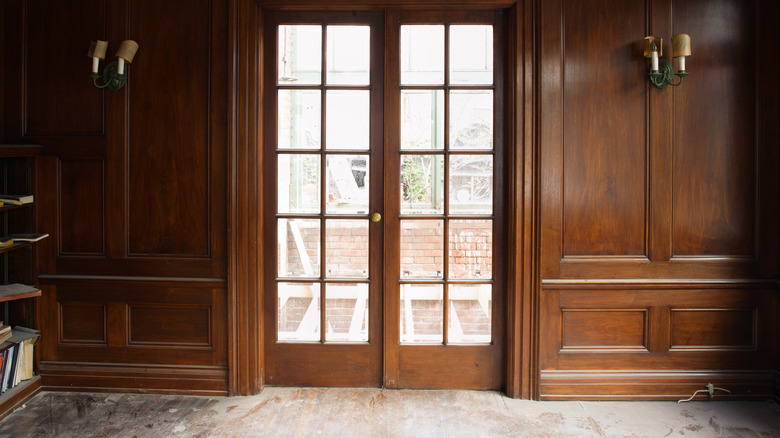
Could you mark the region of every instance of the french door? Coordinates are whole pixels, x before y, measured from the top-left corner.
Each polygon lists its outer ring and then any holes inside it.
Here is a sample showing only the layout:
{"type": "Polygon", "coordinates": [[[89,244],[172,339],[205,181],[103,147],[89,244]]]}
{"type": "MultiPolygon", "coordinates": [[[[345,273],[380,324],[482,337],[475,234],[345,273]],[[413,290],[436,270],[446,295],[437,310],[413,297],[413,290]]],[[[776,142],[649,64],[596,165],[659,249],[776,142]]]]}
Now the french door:
{"type": "Polygon", "coordinates": [[[271,385],[336,386],[378,386],[416,388],[500,388],[503,382],[504,314],[504,213],[501,208],[503,171],[502,82],[497,53],[502,53],[500,12],[438,13],[417,11],[341,13],[270,12],[265,18],[263,73],[267,95],[263,96],[264,189],[263,235],[268,263],[264,269],[265,381],[271,385]]]}

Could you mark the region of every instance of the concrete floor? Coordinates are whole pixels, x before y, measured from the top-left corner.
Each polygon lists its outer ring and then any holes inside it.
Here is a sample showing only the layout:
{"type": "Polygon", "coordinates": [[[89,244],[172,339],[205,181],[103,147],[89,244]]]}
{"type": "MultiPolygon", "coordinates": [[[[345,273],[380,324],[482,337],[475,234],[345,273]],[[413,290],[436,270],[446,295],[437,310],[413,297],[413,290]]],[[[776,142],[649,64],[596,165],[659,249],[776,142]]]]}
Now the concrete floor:
{"type": "Polygon", "coordinates": [[[780,437],[780,406],[772,402],[695,402],[680,404],[669,402],[540,402],[509,399],[496,392],[466,391],[426,391],[369,389],[268,388],[259,396],[233,398],[122,394],[43,392],[0,422],[0,437],[298,437],[584,437],[780,437]]]}

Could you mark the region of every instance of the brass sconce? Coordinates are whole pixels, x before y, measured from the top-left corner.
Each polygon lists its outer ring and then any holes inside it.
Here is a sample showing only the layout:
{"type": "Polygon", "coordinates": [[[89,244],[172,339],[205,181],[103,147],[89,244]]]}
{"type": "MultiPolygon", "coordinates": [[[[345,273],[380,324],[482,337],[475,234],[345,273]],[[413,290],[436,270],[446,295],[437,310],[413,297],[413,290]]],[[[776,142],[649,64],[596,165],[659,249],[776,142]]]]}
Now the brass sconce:
{"type": "Polygon", "coordinates": [[[108,45],[108,41],[92,41],[87,56],[92,58],[92,71],[89,76],[93,79],[94,85],[99,88],[108,88],[114,90],[118,90],[123,87],[128,78],[128,71],[124,62],[131,63],[138,49],[138,44],[134,41],[130,40],[126,40],[122,42],[116,54],[119,60],[108,63],[105,68],[102,75],[98,73],[100,60],[105,58],[108,45]],[[97,81],[102,77],[104,83],[100,86],[97,81]]]}
{"type": "Polygon", "coordinates": [[[672,38],[673,58],[678,62],[678,72],[674,74],[674,69],[671,63],[662,57],[663,53],[663,39],[653,36],[644,37],[646,41],[644,55],[646,57],[651,58],[651,70],[649,74],[651,83],[657,87],[662,89],[669,85],[678,86],[682,83],[683,78],[689,74],[685,68],[685,57],[691,56],[691,43],[690,36],[686,34],[677,34],[672,38]],[[678,76],[680,79],[677,83],[673,83],[674,76],[678,76]]]}

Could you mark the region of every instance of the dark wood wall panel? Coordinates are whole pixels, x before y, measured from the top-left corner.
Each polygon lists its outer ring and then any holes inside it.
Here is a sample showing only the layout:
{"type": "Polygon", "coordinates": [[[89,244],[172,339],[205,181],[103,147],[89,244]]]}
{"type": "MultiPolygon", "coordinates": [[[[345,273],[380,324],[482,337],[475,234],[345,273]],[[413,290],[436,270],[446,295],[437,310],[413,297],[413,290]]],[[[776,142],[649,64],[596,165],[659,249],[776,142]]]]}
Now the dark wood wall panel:
{"type": "Polygon", "coordinates": [[[59,338],[59,342],[64,344],[71,343],[106,344],[106,308],[105,304],[95,303],[59,302],[59,317],[60,323],[59,338]]]}
{"type": "MultiPolygon", "coordinates": [[[[103,107],[103,93],[94,87],[89,76],[91,61],[86,55],[91,40],[106,39],[104,30],[105,4],[103,0],[81,0],[77,6],[69,2],[43,1],[29,0],[25,2],[27,18],[25,32],[26,49],[25,58],[25,124],[24,135],[31,136],[45,134],[102,134],[104,130],[103,107]]],[[[117,49],[116,44],[110,47],[107,56],[117,49]]]]}
{"type": "Polygon", "coordinates": [[[641,54],[637,52],[637,36],[645,27],[644,1],[602,0],[583,2],[563,2],[564,53],[562,78],[563,98],[563,143],[561,153],[563,194],[563,256],[592,255],[645,255],[647,153],[646,143],[647,91],[645,83],[636,79],[642,77],[645,68],[641,54]]]}
{"type": "Polygon", "coordinates": [[[567,309],[562,312],[562,338],[561,349],[596,348],[600,349],[621,347],[628,348],[646,348],[646,322],[647,314],[646,309],[595,310],[575,309],[567,309]]]}
{"type": "Polygon", "coordinates": [[[60,228],[58,235],[60,236],[60,255],[101,255],[105,253],[104,237],[105,179],[104,160],[70,160],[64,159],[60,161],[59,176],[59,194],[60,228]]]}
{"type": "Polygon", "coordinates": [[[780,166],[777,135],[778,86],[763,69],[768,41],[777,41],[778,4],[772,1],[680,0],[619,1],[591,0],[581,2],[539,1],[539,140],[540,318],[539,322],[540,396],[544,398],[677,397],[703,388],[702,380],[731,382],[734,393],[746,397],[771,389],[778,361],[777,288],[778,222],[777,171],[780,166]],[[664,39],[663,58],[672,61],[671,39],[677,32],[691,35],[693,55],[686,60],[689,74],[679,87],[655,88],[648,80],[650,61],[643,57],[643,36],[655,35],[664,39]]]}
{"type": "Polygon", "coordinates": [[[650,374],[658,372],[656,384],[676,374],[675,384],[671,386],[644,387],[645,395],[671,398],[690,393],[699,388],[698,380],[708,374],[712,380],[723,370],[751,370],[754,375],[763,373],[770,377],[728,388],[743,396],[752,396],[751,391],[766,391],[770,385],[776,345],[776,322],[774,315],[777,298],[775,289],[762,289],[759,285],[706,286],[702,284],[667,284],[651,289],[638,285],[603,283],[558,288],[550,285],[542,294],[540,324],[544,329],[540,338],[541,396],[561,396],[558,380],[568,372],[571,379],[568,396],[575,398],[627,394],[640,397],[630,385],[615,387],[618,381],[639,376],[649,385],[653,380],[650,374]]]}
{"type": "MultiPolygon", "coordinates": [[[[755,309],[672,309],[671,316],[671,349],[695,348],[707,350],[712,349],[756,349],[755,341],[758,337],[756,330],[758,326],[755,316],[755,309]]],[[[762,334],[763,338],[767,334],[762,334]]]]}
{"type": "Polygon", "coordinates": [[[674,31],[691,34],[693,55],[686,66],[693,73],[682,86],[674,90],[673,183],[674,190],[673,255],[731,255],[756,256],[756,183],[758,175],[756,168],[756,92],[755,13],[753,2],[742,0],[719,0],[703,5],[701,1],[677,0],[674,4],[674,31]]]}
{"type": "Polygon", "coordinates": [[[129,32],[141,46],[137,60],[131,67],[133,81],[130,87],[128,172],[129,177],[128,200],[129,253],[141,255],[166,255],[209,256],[209,223],[211,199],[225,193],[210,193],[209,119],[210,113],[210,22],[211,6],[208,0],[182,1],[130,1],[129,32]]]}
{"type": "Polygon", "coordinates": [[[183,345],[211,347],[211,316],[209,307],[176,306],[158,305],[129,305],[129,345],[168,345],[172,346],[183,345]]]}
{"type": "Polygon", "coordinates": [[[41,337],[43,360],[50,361],[54,358],[64,362],[106,362],[136,364],[200,365],[225,368],[227,364],[227,329],[225,324],[227,308],[226,290],[220,282],[191,283],[181,280],[177,286],[168,281],[141,280],[118,282],[107,280],[56,280],[57,286],[47,285],[51,280],[43,278],[46,293],[42,298],[42,309],[62,309],[41,323],[44,332],[51,335],[41,337]],[[86,341],[99,341],[101,345],[81,345],[86,341]],[[105,326],[105,340],[101,339],[103,326],[105,326]],[[86,317],[93,318],[87,322],[78,320],[86,317]]]}

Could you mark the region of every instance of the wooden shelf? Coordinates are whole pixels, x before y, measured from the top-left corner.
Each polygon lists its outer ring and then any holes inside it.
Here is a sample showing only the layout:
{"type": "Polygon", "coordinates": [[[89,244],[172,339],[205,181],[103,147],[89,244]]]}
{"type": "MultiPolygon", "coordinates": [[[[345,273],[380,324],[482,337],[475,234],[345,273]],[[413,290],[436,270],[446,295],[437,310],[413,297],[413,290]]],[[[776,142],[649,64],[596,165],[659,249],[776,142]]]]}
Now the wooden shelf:
{"type": "Polygon", "coordinates": [[[41,290],[33,288],[34,290],[18,293],[8,292],[4,292],[0,291],[0,303],[20,299],[29,298],[41,296],[41,290]]]}
{"type": "Polygon", "coordinates": [[[3,248],[0,248],[0,254],[6,253],[12,251],[26,247],[34,244],[38,242],[32,242],[26,241],[24,242],[14,242],[11,246],[3,248]]]}
{"type": "Polygon", "coordinates": [[[11,412],[15,408],[28,400],[41,391],[41,380],[40,376],[33,376],[32,378],[22,382],[13,388],[8,390],[0,396],[0,419],[1,419],[11,412]]]}
{"type": "Polygon", "coordinates": [[[37,145],[14,145],[0,144],[0,158],[21,157],[32,157],[37,155],[41,151],[41,146],[37,145]]]}
{"type": "Polygon", "coordinates": [[[34,202],[30,203],[29,203],[21,205],[13,205],[5,204],[2,206],[0,206],[0,212],[4,212],[6,211],[19,209],[26,208],[30,207],[34,205],[34,202]]]}

